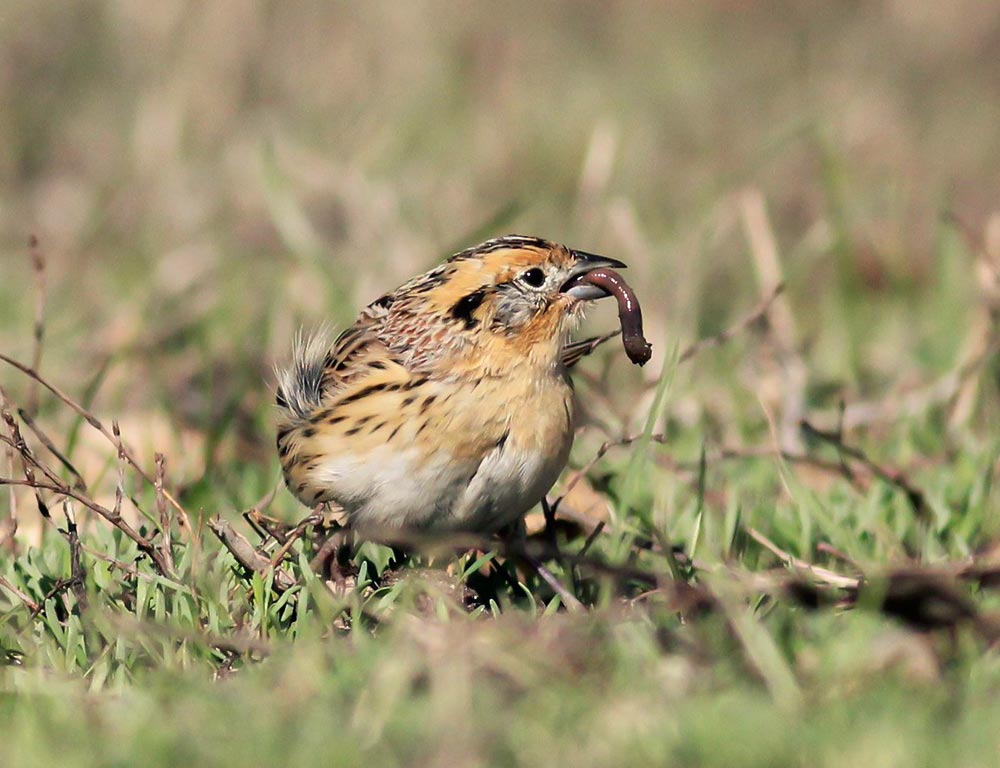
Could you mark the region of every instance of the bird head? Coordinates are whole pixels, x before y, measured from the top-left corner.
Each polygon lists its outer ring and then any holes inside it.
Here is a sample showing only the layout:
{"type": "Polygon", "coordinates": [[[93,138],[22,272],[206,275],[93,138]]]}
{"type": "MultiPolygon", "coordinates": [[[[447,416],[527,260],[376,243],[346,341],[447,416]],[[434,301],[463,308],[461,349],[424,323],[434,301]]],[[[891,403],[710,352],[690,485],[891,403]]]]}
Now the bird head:
{"type": "Polygon", "coordinates": [[[490,240],[456,254],[439,266],[374,302],[371,307],[385,313],[386,338],[421,350],[421,357],[432,351],[434,357],[476,356],[489,361],[511,361],[511,356],[544,365],[556,364],[567,336],[581,316],[585,303],[610,295],[605,290],[578,280],[580,276],[599,268],[619,269],[627,266],[618,260],[577,250],[539,238],[511,235],[490,240]]]}

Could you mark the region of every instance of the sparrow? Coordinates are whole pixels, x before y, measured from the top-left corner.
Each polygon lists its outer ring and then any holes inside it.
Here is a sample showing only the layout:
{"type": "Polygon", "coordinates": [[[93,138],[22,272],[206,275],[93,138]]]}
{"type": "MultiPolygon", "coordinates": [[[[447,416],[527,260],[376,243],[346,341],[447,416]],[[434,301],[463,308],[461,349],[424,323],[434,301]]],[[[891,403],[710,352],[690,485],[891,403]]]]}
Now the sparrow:
{"type": "Polygon", "coordinates": [[[336,505],[346,513],[347,524],[359,537],[385,541],[407,532],[496,532],[520,520],[549,491],[567,462],[574,435],[574,399],[569,367],[591,348],[590,341],[570,343],[569,338],[590,301],[616,294],[624,324],[639,310],[633,295],[614,270],[627,266],[615,259],[577,250],[536,237],[509,235],[463,250],[436,267],[371,302],[331,345],[319,334],[297,339],[291,363],[277,374],[277,449],[287,487],[305,506],[336,505]]]}

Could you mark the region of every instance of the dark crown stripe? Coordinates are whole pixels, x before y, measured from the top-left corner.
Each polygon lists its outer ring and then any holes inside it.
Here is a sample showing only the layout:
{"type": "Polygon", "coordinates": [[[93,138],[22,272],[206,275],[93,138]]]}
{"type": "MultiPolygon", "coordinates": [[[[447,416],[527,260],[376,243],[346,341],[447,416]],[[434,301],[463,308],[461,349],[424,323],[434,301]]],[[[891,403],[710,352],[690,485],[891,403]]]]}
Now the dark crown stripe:
{"type": "Polygon", "coordinates": [[[552,242],[538,237],[518,235],[507,235],[488,240],[478,245],[464,250],[452,256],[448,261],[454,261],[471,258],[495,251],[512,248],[535,248],[545,250],[554,247],[552,242]]]}

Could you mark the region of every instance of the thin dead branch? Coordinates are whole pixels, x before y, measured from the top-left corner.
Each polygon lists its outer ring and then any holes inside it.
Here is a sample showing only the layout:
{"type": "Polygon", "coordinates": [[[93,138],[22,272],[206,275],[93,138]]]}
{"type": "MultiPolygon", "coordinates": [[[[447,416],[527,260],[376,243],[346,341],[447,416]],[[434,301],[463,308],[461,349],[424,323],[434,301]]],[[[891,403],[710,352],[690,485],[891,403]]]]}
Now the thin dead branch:
{"type": "Polygon", "coordinates": [[[918,517],[926,518],[930,512],[924,492],[915,484],[908,477],[902,470],[885,466],[872,460],[866,453],[859,448],[846,444],[840,431],[832,432],[819,429],[804,419],[800,425],[807,434],[832,446],[842,455],[858,462],[880,479],[893,486],[904,493],[914,512],[918,517]]]}
{"type": "Polygon", "coordinates": [[[113,437],[116,448],[116,455],[118,472],[118,476],[115,493],[115,497],[114,514],[120,515],[122,503],[125,496],[125,479],[126,459],[124,453],[124,447],[121,440],[120,430],[119,425],[117,420],[112,420],[112,427],[113,437]]]}
{"type": "MultiPolygon", "coordinates": [[[[850,481],[851,475],[845,473],[842,463],[822,460],[805,453],[792,452],[768,447],[762,448],[733,448],[729,447],[707,454],[706,460],[709,464],[721,461],[752,459],[778,458],[791,464],[804,465],[829,473],[844,476],[850,481]]],[[[614,448],[628,446],[641,439],[641,435],[636,434],[614,440],[607,440],[598,449],[594,456],[584,465],[573,473],[567,481],[562,494],[554,503],[558,504],[581,479],[590,473],[605,455],[614,448]]],[[[670,457],[664,457],[662,462],[675,471],[696,472],[699,468],[700,461],[679,461],[670,457]]],[[[663,445],[669,443],[669,437],[661,432],[650,436],[650,442],[663,445]]]]}
{"type": "MultiPolygon", "coordinates": [[[[66,405],[73,410],[106,438],[113,445],[120,450],[123,457],[150,486],[154,486],[155,481],[152,475],[144,469],[138,461],[97,417],[60,389],[46,380],[34,369],[0,352],[0,360],[15,368],[48,390],[66,405]]],[[[168,490],[164,489],[164,496],[180,515],[180,521],[189,532],[194,540],[194,532],[191,526],[189,516],[184,508],[168,490]]]]}
{"type": "Polygon", "coordinates": [[[578,612],[586,610],[584,605],[556,578],[540,560],[525,555],[524,560],[549,587],[557,594],[568,611],[572,613],[578,612]]]}
{"type": "MultiPolygon", "coordinates": [[[[15,545],[15,537],[18,527],[18,504],[17,493],[15,487],[10,487],[8,496],[9,502],[8,517],[0,525],[0,546],[9,546],[13,552],[15,545]]],[[[5,442],[5,452],[7,459],[7,475],[13,477],[16,471],[15,464],[16,447],[12,442],[5,442]]],[[[10,405],[4,390],[0,386],[0,410],[5,412],[9,411],[10,405]]]]}
{"type": "Polygon", "coordinates": [[[17,423],[7,405],[6,395],[0,392],[4,404],[0,408],[0,415],[7,426],[9,434],[9,443],[21,458],[22,470],[27,486],[33,489],[39,514],[44,518],[50,518],[50,511],[36,483],[34,471],[35,466],[42,468],[35,460],[30,450],[24,440],[17,423]]]}
{"type": "Polygon", "coordinates": [[[154,481],[155,497],[162,538],[160,547],[163,557],[172,573],[174,570],[172,539],[172,518],[164,494],[165,456],[161,453],[155,453],[155,460],[156,472],[154,481]]]}
{"type": "Polygon", "coordinates": [[[12,593],[27,606],[33,616],[38,614],[41,609],[40,605],[29,596],[10,582],[7,578],[0,574],[0,586],[12,593]]]}
{"type": "Polygon", "coordinates": [[[756,325],[767,315],[784,292],[785,286],[783,282],[778,282],[748,313],[735,323],[716,335],[703,338],[691,344],[680,353],[677,363],[682,363],[691,359],[706,349],[723,346],[735,337],[756,325]]]}
{"type": "MultiPolygon", "coordinates": [[[[28,244],[35,282],[36,290],[36,299],[33,335],[32,369],[39,371],[41,363],[45,331],[44,319],[46,300],[46,262],[36,235],[31,235],[28,244]]],[[[39,381],[33,381],[30,386],[27,403],[27,412],[33,415],[38,413],[40,401],[39,381]]]]}
{"type": "Polygon", "coordinates": [[[37,491],[48,491],[59,496],[69,497],[99,515],[120,530],[127,537],[135,543],[137,547],[153,561],[155,567],[162,575],[170,577],[171,572],[155,545],[130,526],[121,516],[94,501],[57,478],[48,482],[21,480],[0,477],[0,486],[21,486],[31,488],[37,491]]]}
{"type": "Polygon", "coordinates": [[[318,513],[313,513],[305,518],[289,532],[286,534],[284,542],[271,559],[271,566],[275,568],[279,567],[295,542],[301,538],[309,527],[323,523],[323,515],[318,513]]]}
{"type": "MultiPolygon", "coordinates": [[[[791,452],[801,452],[802,448],[798,425],[805,412],[805,392],[807,381],[807,369],[798,350],[798,335],[793,314],[787,296],[776,297],[770,316],[771,335],[777,347],[783,380],[783,403],[779,432],[781,449],[791,452]]],[[[761,291],[769,296],[784,282],[777,242],[767,212],[764,196],[758,189],[748,189],[739,197],[738,204],[761,291]]]]}
{"type": "Polygon", "coordinates": [[[68,586],[73,592],[80,611],[86,610],[88,603],[88,598],[86,589],[85,572],[82,559],[82,550],[75,518],[70,500],[63,498],[63,504],[66,526],[64,533],[70,549],[70,556],[71,572],[68,586]]]}
{"type": "Polygon", "coordinates": [[[247,538],[235,530],[229,522],[217,514],[208,520],[208,526],[241,566],[247,571],[265,574],[273,568],[274,576],[274,586],[281,592],[293,587],[296,581],[283,570],[272,567],[271,561],[256,550],[247,538]]]}
{"type": "Polygon", "coordinates": [[[746,527],[746,532],[748,536],[780,559],[788,566],[796,569],[807,574],[817,581],[833,587],[844,589],[857,589],[861,582],[859,578],[845,576],[825,568],[819,567],[798,558],[783,550],[758,530],[752,527],[746,527]]]}
{"type": "Polygon", "coordinates": [[[264,496],[242,514],[243,518],[254,530],[262,540],[272,538],[280,544],[284,544],[291,526],[286,522],[269,517],[263,514],[273,501],[278,491],[282,486],[280,479],[264,496]]]}
{"type": "Polygon", "coordinates": [[[74,487],[82,492],[87,492],[87,485],[83,477],[72,463],[54,444],[44,431],[40,428],[26,409],[18,409],[18,414],[24,423],[41,443],[60,463],[72,475],[74,487]]]}

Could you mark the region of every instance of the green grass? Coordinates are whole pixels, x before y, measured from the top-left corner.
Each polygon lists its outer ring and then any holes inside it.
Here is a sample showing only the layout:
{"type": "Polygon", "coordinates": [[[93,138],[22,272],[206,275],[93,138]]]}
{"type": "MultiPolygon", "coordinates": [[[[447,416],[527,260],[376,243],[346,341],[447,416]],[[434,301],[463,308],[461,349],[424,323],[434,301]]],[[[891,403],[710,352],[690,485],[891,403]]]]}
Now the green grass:
{"type": "MultiPolygon", "coordinates": [[[[156,451],[166,455],[166,486],[193,521],[190,531],[167,503],[174,567],[164,576],[124,533],[74,501],[79,553],[59,497],[46,492],[47,522],[27,489],[0,492],[0,765],[28,765],[794,765],[995,765],[1000,744],[997,565],[1000,435],[996,316],[999,59],[992,55],[1000,15],[986,3],[946,9],[918,3],[729,8],[726,4],[606,5],[512,3],[505,11],[435,3],[144,10],[92,1],[69,13],[60,3],[13,2],[0,31],[0,353],[29,362],[37,294],[25,242],[36,233],[47,261],[42,375],[112,428],[151,477],[156,451]],[[576,482],[560,508],[560,559],[537,531],[527,543],[579,606],[490,542],[487,555],[444,548],[394,561],[390,549],[366,544],[355,556],[356,581],[340,590],[310,565],[324,534],[309,528],[275,572],[244,570],[207,526],[219,514],[270,559],[278,551],[241,517],[276,487],[270,379],[299,326],[348,323],[358,307],[460,247],[504,231],[535,233],[624,259],[642,303],[655,360],[639,372],[613,340],[581,363],[575,377],[584,418],[556,497],[576,482]],[[764,320],[742,324],[775,279],[787,286],[764,320]],[[733,337],[683,360],[688,344],[730,328],[733,337]],[[767,275],[773,238],[780,274],[767,275]]],[[[86,479],[88,499],[111,509],[120,483],[124,518],[164,554],[157,492],[84,419],[44,389],[35,422],[86,479]]],[[[0,382],[31,451],[64,482],[73,480],[16,410],[32,401],[30,378],[4,365],[0,382]]],[[[265,513],[293,525],[307,513],[281,488],[265,513]]],[[[585,330],[614,328],[614,309],[598,307],[585,330]]],[[[0,446],[0,477],[21,479],[21,465],[0,446]]]]}

